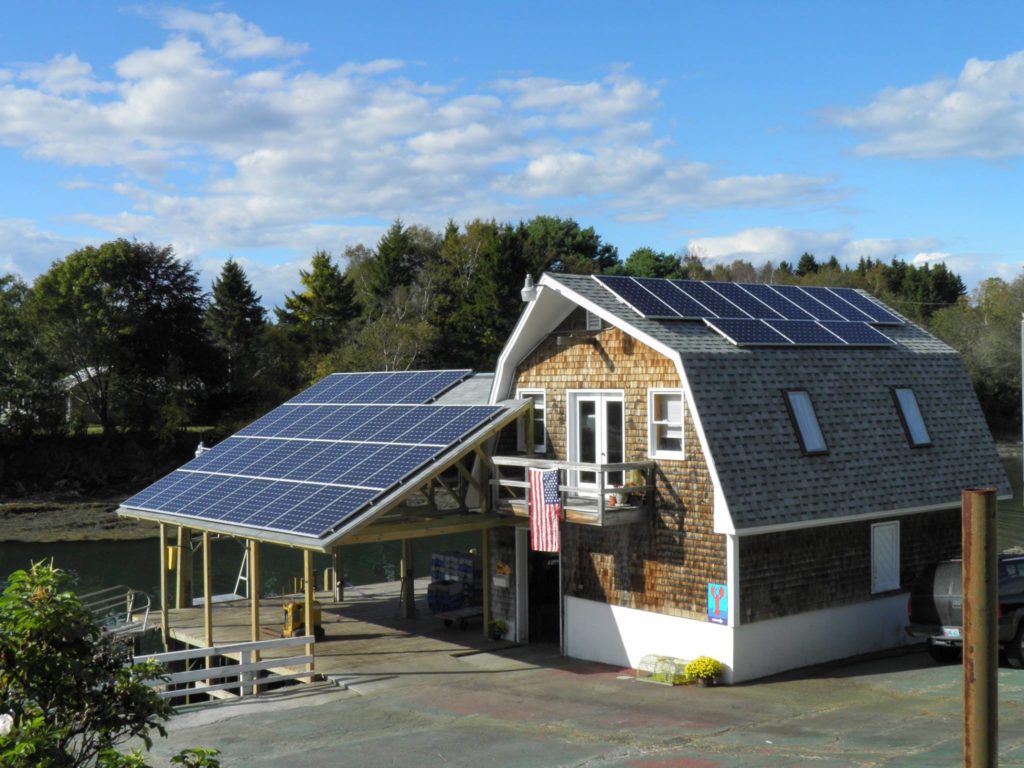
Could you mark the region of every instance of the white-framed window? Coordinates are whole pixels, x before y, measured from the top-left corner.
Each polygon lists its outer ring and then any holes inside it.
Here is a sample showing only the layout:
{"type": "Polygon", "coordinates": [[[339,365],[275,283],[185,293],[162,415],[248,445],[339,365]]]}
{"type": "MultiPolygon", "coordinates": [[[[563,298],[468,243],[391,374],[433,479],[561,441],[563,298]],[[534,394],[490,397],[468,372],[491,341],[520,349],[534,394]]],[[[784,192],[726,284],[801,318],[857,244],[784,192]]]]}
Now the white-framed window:
{"type": "MultiPolygon", "coordinates": [[[[533,451],[543,453],[547,451],[546,427],[546,398],[544,389],[519,389],[516,395],[517,399],[533,399],[533,419],[532,423],[534,444],[533,451]]],[[[517,428],[517,440],[519,450],[525,451],[527,447],[527,431],[521,419],[517,428]]]]}
{"type": "Polygon", "coordinates": [[[684,424],[683,393],[678,389],[648,389],[648,398],[649,455],[653,458],[661,458],[680,459],[684,458],[683,434],[684,424]]]}
{"type": "Polygon", "coordinates": [[[806,390],[799,389],[783,390],[793,424],[803,452],[808,455],[824,454],[828,452],[828,448],[819,424],[810,395],[806,390]]]}
{"type": "Polygon", "coordinates": [[[871,593],[878,593],[900,589],[900,525],[899,521],[882,522],[871,525],[871,593]]]}
{"type": "Polygon", "coordinates": [[[913,389],[906,387],[893,387],[891,391],[903,427],[908,441],[912,447],[923,447],[931,445],[930,436],[926,427],[913,389]]]}

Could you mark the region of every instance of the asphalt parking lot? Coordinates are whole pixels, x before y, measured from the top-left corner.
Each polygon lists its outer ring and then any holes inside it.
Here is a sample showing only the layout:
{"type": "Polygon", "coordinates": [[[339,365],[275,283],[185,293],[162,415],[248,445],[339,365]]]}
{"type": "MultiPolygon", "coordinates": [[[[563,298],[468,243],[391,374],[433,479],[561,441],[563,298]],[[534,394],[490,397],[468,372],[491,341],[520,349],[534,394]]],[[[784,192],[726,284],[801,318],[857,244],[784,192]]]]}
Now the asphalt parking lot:
{"type": "MultiPolygon", "coordinates": [[[[552,649],[523,647],[461,656],[458,672],[416,673],[414,659],[403,672],[353,681],[348,691],[325,682],[288,694],[187,708],[169,723],[170,736],[154,746],[154,761],[189,745],[220,748],[223,766],[565,766],[654,768],[740,766],[953,766],[961,764],[962,671],[959,666],[935,666],[921,648],[835,664],[735,687],[668,687],[637,682],[624,670],[561,658],[552,649]]],[[[999,671],[1000,766],[1024,766],[1024,672],[1003,666],[999,671]]]]}

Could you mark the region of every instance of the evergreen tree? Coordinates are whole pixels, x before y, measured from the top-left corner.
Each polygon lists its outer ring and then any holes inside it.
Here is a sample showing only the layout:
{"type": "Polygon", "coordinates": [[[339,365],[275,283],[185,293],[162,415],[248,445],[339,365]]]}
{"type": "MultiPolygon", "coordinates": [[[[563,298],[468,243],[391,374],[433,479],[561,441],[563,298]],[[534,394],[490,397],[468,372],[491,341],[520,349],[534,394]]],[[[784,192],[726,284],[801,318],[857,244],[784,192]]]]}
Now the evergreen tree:
{"type": "Polygon", "coordinates": [[[223,357],[226,371],[225,388],[227,394],[236,395],[253,390],[253,375],[257,368],[260,340],[266,325],[266,314],[255,291],[244,270],[234,259],[228,259],[213,285],[212,300],[207,308],[204,320],[211,342],[223,357]]]}
{"type": "Polygon", "coordinates": [[[320,250],[313,254],[310,271],[300,270],[301,291],[292,293],[286,297],[284,308],[275,308],[275,313],[280,323],[295,332],[303,341],[310,353],[317,355],[325,353],[343,340],[347,324],[358,315],[352,286],[326,251],[320,250]]]}

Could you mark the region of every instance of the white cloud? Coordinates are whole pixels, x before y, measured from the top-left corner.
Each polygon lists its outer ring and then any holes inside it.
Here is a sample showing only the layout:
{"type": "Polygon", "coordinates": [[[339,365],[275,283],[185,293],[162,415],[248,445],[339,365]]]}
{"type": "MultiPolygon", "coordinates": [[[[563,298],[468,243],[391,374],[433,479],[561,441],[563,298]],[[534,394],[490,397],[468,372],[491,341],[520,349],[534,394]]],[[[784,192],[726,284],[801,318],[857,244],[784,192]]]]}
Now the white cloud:
{"type": "Polygon", "coordinates": [[[255,58],[294,57],[308,51],[308,45],[288,42],[282,38],[267,36],[258,25],[244,20],[236,14],[223,12],[203,13],[177,8],[163,10],[160,14],[165,29],[186,33],[197,33],[202,36],[210,47],[228,57],[236,59],[255,58]]]}
{"type": "Polygon", "coordinates": [[[23,219],[0,219],[0,274],[14,273],[29,281],[42,272],[46,271],[53,262],[64,257],[85,244],[54,232],[39,229],[33,222],[23,219]]]}
{"type": "Polygon", "coordinates": [[[995,61],[969,59],[957,78],[938,78],[918,85],[884,89],[868,106],[832,109],[823,113],[824,119],[837,125],[874,137],[857,146],[858,152],[865,155],[886,155],[916,158],[965,156],[993,160],[1024,155],[1024,50],[995,61]]]}
{"type": "Polygon", "coordinates": [[[160,15],[173,34],[161,46],[125,51],[106,80],[98,79],[87,62],[60,56],[15,79],[0,80],[0,142],[35,158],[88,169],[104,166],[118,182],[107,187],[124,201],[121,211],[80,212],[74,220],[117,236],[176,243],[183,256],[209,251],[278,248],[293,254],[312,244],[334,250],[365,221],[389,221],[398,215],[412,222],[440,226],[450,217],[530,215],[555,209],[574,215],[598,205],[625,220],[653,220],[684,208],[799,205],[824,202],[838,195],[830,178],[781,174],[726,176],[709,165],[681,158],[665,136],[653,129],[659,90],[621,68],[590,82],[528,76],[480,88],[415,81],[401,75],[406,63],[392,59],[345,63],[325,73],[302,67],[268,68],[243,57],[297,54],[298,48],[233,15],[175,10],[160,15]]]}

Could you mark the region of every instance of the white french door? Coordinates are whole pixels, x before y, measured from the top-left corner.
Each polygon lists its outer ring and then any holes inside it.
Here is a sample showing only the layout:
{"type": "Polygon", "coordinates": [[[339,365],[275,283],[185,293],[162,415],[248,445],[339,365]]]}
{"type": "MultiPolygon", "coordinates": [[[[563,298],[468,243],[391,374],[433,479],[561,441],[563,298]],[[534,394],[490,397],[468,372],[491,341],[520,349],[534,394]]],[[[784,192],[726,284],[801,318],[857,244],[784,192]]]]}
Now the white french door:
{"type": "MultiPolygon", "coordinates": [[[[589,391],[569,393],[569,462],[609,464],[624,462],[624,416],[623,393],[619,391],[589,391]]],[[[597,493],[597,472],[580,470],[575,475],[573,484],[588,492],[597,493]]],[[[624,474],[620,471],[605,473],[604,486],[608,487],[622,484],[624,474]]]]}

